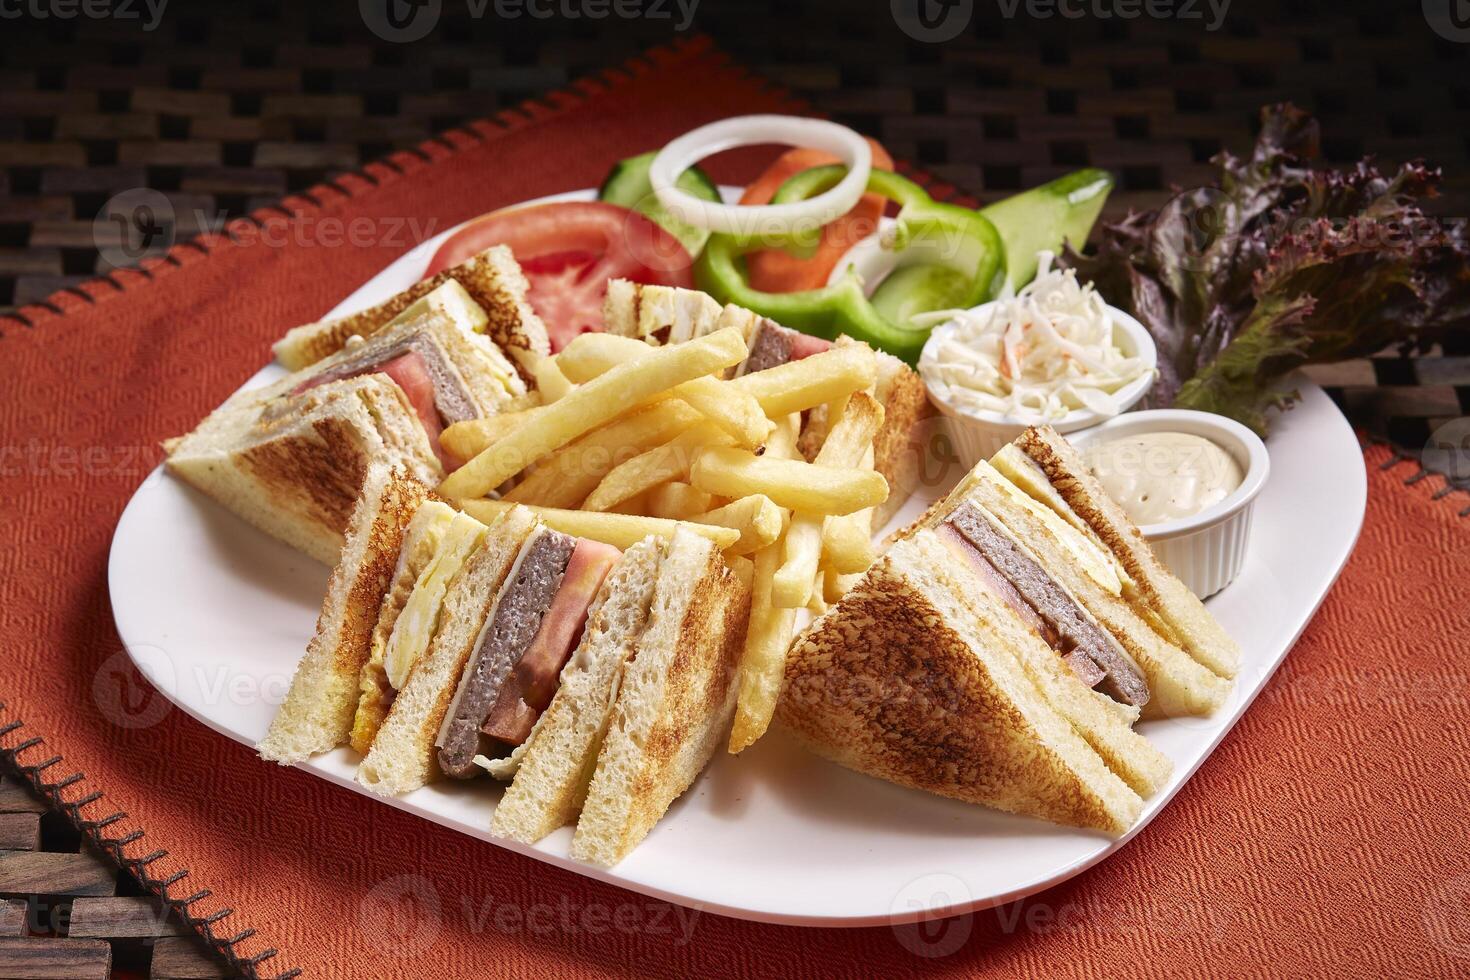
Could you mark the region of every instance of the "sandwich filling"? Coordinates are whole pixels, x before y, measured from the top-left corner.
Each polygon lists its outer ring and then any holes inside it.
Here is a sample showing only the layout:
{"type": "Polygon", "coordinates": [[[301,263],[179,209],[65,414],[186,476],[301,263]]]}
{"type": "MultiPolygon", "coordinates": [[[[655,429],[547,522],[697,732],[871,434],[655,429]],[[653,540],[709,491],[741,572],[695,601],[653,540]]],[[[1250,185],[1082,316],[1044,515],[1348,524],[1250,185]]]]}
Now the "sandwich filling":
{"type": "Polygon", "coordinates": [[[1146,678],[1115,640],[1084,611],[1070,593],[1050,576],[1031,554],[1015,541],[985,509],[967,501],[954,510],[939,530],[947,545],[966,560],[990,589],[1057,651],[1080,680],[1124,704],[1142,706],[1150,699],[1146,678]]]}
{"type": "Polygon", "coordinates": [[[532,534],[521,550],[482,627],[436,740],[440,769],[448,776],[466,779],[479,773],[475,757],[500,758],[522,744],[554,695],[562,669],[578,642],[591,604],[606,575],[621,555],[617,549],[543,528],[532,534]]]}
{"type": "Polygon", "coordinates": [[[315,387],[368,374],[383,373],[402,390],[423,426],[431,444],[444,462],[439,446],[439,436],[446,425],[480,417],[463,378],[451,359],[431,335],[422,332],[412,334],[393,344],[374,346],[303,382],[291,394],[298,395],[315,387]]]}
{"type": "Polygon", "coordinates": [[[784,327],[769,318],[764,318],[759,321],[749,342],[749,352],[747,358],[737,370],[737,376],[758,372],[783,365],[829,349],[832,342],[784,327]]]}
{"type": "Polygon", "coordinates": [[[379,609],[379,617],[370,641],[370,651],[359,676],[359,698],[350,742],[360,752],[366,752],[388,712],[397,690],[401,689],[430,640],[440,617],[444,592],[450,580],[484,534],[484,526],[439,501],[427,501],[420,506],[406,530],[391,585],[379,609]]]}

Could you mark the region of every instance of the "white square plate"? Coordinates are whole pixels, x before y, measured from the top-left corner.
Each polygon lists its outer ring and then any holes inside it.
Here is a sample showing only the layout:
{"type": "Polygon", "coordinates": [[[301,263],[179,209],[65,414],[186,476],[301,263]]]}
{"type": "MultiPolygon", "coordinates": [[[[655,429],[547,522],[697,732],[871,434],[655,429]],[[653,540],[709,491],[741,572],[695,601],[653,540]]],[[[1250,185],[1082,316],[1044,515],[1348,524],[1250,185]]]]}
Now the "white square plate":
{"type": "MultiPolygon", "coordinates": [[[[1251,550],[1241,576],[1208,605],[1243,649],[1243,666],[1231,701],[1212,718],[1144,722],[1139,728],[1173,760],[1176,773],[1127,837],[1117,840],[907,790],[839,768],[805,753],[776,731],[739,757],[721,754],[632,855],[608,871],[569,859],[570,827],[532,847],[492,837],[487,830],[500,789],[488,781],[431,785],[390,803],[432,821],[531,857],[671,902],[747,919],[800,925],[853,926],[905,921],[1010,902],[1076,874],[1119,850],[1163,808],[1243,714],[1293,645],[1341,570],[1357,538],[1366,503],[1366,479],[1360,447],[1346,420],[1321,390],[1303,380],[1301,405],[1277,420],[1270,441],[1272,477],[1257,501],[1251,550]]],[[[134,661],[175,705],[222,734],[251,746],[263,736],[313,629],[329,571],[253,529],[160,469],[144,480],[119,522],[110,554],[109,583],[118,630],[134,661]]],[[[417,281],[446,232],[406,253],[329,313],[337,316],[378,302],[417,281]]],[[[304,764],[305,770],[366,795],[353,779],[357,756],[345,747],[304,764]]],[[[908,522],[959,478],[957,466],[918,489],[889,528],[908,522]]],[[[282,374],[274,364],[262,370],[247,386],[262,384],[282,374]]],[[[592,192],[574,192],[554,199],[589,199],[592,192]]]]}

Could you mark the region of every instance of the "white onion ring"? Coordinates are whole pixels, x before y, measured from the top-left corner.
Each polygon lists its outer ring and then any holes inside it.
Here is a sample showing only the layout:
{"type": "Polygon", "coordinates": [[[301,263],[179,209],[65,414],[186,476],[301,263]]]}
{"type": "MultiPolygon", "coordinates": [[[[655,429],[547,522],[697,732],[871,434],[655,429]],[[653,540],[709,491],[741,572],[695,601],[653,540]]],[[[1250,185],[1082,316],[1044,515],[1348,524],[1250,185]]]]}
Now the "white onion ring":
{"type": "Polygon", "coordinates": [[[794,229],[809,228],[814,231],[853,209],[865,191],[871,169],[872,151],[865,139],[851,129],[829,121],[782,115],[751,115],[725,119],[688,132],[666,145],[656,156],[650,170],[650,182],[660,202],[676,219],[709,231],[747,236],[787,237],[794,229]],[[707,157],[733,148],[770,143],[813,148],[836,155],[849,169],[837,186],[806,201],[774,205],[729,205],[701,200],[676,186],[678,175],[707,157]]]}

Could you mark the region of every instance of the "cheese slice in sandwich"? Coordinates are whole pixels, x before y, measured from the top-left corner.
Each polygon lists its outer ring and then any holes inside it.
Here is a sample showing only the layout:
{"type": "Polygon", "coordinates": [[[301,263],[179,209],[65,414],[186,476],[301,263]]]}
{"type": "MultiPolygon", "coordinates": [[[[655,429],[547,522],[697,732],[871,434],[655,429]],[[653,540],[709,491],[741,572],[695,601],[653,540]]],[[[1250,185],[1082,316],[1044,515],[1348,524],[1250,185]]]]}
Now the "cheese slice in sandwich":
{"type": "Polygon", "coordinates": [[[294,674],[286,698],[257,748],[262,758],[290,765],[348,742],[359,697],[360,674],[369,659],[382,605],[394,582],[405,537],[418,511],[430,500],[428,487],[381,461],[368,467],[347,528],[339,562],[332,574],[314,634],[294,674]]]}
{"type": "Polygon", "coordinates": [[[425,652],[437,628],[447,588],[486,532],[485,525],[439,501],[428,501],[419,509],[405,536],[391,588],[380,606],[378,624],[374,631],[369,657],[361,672],[359,701],[350,742],[359,753],[366,753],[386,716],[397,691],[403,688],[414,665],[425,652]]]}
{"type": "Polygon", "coordinates": [[[1075,449],[1050,426],[1028,428],[1013,444],[1030,466],[1020,464],[1017,452],[1011,452],[997,463],[1008,476],[1023,482],[1022,488],[1078,527],[1086,527],[1126,571],[1129,587],[1125,594],[1132,605],[1163,626],[1162,630],[1194,660],[1221,678],[1234,678],[1239,668],[1240,648],[1195,595],[1157,559],[1145,538],[1116,501],[1109,497],[1075,449]]]}

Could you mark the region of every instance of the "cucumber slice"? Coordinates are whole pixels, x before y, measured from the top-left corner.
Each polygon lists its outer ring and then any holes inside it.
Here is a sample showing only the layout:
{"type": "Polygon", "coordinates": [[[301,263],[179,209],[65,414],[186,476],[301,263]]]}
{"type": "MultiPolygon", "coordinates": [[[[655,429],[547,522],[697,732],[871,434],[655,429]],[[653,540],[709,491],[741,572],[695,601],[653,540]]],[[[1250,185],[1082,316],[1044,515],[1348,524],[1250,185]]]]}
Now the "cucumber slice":
{"type": "MultiPolygon", "coordinates": [[[[602,184],[598,196],[602,201],[631,209],[643,214],[677,237],[693,257],[699,254],[708,238],[710,232],[689,225],[673,217],[658,200],[653,191],[649,174],[656,152],[650,152],[621,161],[614,166],[602,184]]],[[[718,202],[722,199],[718,187],[699,167],[690,167],[682,173],[676,182],[678,187],[703,200],[718,202]]]]}
{"type": "Polygon", "coordinates": [[[917,329],[911,322],[913,316],[933,311],[968,306],[967,297],[972,287],[971,281],[956,270],[940,265],[916,265],[896,269],[881,282],[871,297],[872,305],[891,322],[905,329],[917,329]]]}
{"type": "Polygon", "coordinates": [[[1042,250],[1059,252],[1064,241],[1082,247],[1114,184],[1113,178],[1104,170],[1084,169],[994,203],[979,211],[995,225],[1005,245],[1008,285],[1013,292],[1034,279],[1037,267],[1037,253],[1042,250]]]}

